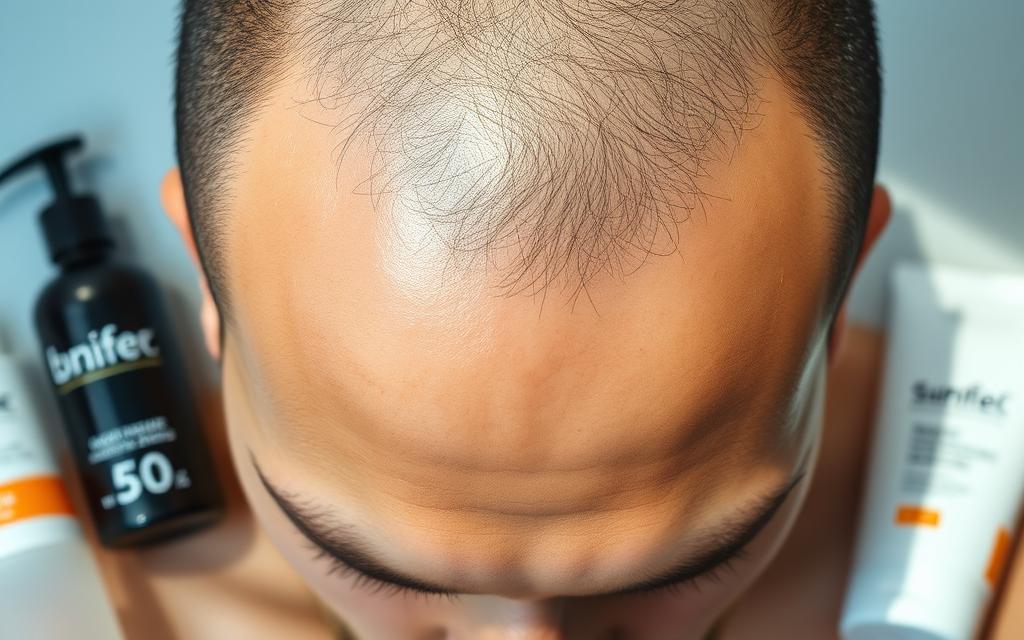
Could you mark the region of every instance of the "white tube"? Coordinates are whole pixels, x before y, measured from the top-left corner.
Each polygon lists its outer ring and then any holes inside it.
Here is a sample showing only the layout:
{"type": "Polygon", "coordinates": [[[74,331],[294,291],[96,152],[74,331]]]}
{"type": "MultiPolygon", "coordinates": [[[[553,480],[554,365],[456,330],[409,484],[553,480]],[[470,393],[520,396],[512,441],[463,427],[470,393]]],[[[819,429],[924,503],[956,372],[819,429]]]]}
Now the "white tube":
{"type": "Polygon", "coordinates": [[[892,271],[885,364],[853,565],[840,626],[844,640],[966,640],[976,635],[981,617],[1005,566],[1024,487],[1024,276],[901,263],[892,271]]]}
{"type": "Polygon", "coordinates": [[[54,640],[85,638],[100,640],[120,640],[122,636],[115,613],[106,595],[101,578],[86,541],[73,512],[56,465],[46,447],[40,423],[17,367],[8,356],[0,354],[0,638],[54,640]]]}

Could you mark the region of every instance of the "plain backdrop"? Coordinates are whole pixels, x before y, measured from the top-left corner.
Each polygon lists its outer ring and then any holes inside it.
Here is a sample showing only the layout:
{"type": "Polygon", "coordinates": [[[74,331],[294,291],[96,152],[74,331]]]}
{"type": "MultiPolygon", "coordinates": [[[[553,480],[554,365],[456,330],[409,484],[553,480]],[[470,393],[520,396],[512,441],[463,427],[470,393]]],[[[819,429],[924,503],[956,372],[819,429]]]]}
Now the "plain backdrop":
{"type": "MultiPolygon", "coordinates": [[[[883,322],[886,274],[894,260],[906,258],[992,269],[1024,271],[1024,224],[1020,205],[1024,190],[1024,127],[1020,113],[1024,98],[1024,1],[955,2],[951,0],[882,0],[878,9],[885,83],[880,180],[890,187],[895,206],[895,222],[853,290],[852,320],[878,325],[883,322]]],[[[97,193],[114,222],[125,253],[153,271],[164,285],[196,383],[213,383],[213,367],[204,356],[195,322],[198,292],[189,259],[159,208],[158,187],[162,175],[174,162],[172,118],[172,62],[178,2],[170,0],[3,0],[0,15],[0,165],[40,143],[68,133],[82,132],[89,147],[75,167],[77,188],[97,193]]],[[[35,297],[54,272],[46,257],[36,216],[50,196],[40,172],[0,187],[0,337],[25,362],[32,379],[42,383],[42,367],[31,317],[35,297]]]]}

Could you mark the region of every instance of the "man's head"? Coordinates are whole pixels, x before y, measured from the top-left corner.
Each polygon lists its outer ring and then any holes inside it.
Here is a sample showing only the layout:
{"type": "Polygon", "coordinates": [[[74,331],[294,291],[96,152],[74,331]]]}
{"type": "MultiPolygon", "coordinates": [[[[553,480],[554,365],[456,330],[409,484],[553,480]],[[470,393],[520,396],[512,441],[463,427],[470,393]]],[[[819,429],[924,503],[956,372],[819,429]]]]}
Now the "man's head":
{"type": "Polygon", "coordinates": [[[186,2],[178,67],[177,120],[181,172],[165,181],[164,202],[205,267],[207,333],[223,318],[223,387],[233,451],[254,509],[279,547],[330,605],[368,637],[600,637],[681,638],[699,632],[764,568],[793,520],[813,464],[826,344],[852,273],[888,216],[884,195],[872,200],[880,91],[871,8],[867,2],[772,0],[741,2],[360,2],[186,2]],[[461,592],[457,599],[424,600],[407,593],[381,593],[399,584],[426,592],[461,592]]]}

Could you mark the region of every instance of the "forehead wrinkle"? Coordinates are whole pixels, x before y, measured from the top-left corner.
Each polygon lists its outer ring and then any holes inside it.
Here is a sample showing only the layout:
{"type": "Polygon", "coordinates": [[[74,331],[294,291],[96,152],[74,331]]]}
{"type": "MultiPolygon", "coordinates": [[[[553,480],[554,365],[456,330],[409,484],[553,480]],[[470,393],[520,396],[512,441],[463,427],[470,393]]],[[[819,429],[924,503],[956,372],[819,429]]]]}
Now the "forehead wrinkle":
{"type": "Polygon", "coordinates": [[[689,466],[670,459],[647,460],[631,466],[605,466],[567,471],[500,472],[468,473],[448,466],[393,457],[383,466],[377,453],[369,461],[358,447],[345,452],[347,463],[340,463],[338,452],[319,447],[314,455],[290,455],[280,461],[292,469],[301,458],[303,468],[315,470],[319,484],[342,492],[373,509],[405,514],[442,513],[505,526],[512,522],[528,524],[646,510],[657,511],[658,505],[674,504],[693,513],[709,493],[726,483],[741,480],[745,471],[765,463],[765,450],[733,453],[724,448],[712,455],[694,456],[700,461],[689,466]]]}
{"type": "MultiPolygon", "coordinates": [[[[673,446],[652,445],[645,439],[635,439],[621,446],[602,448],[602,455],[585,458],[548,457],[524,466],[505,464],[503,460],[474,459],[453,455],[451,450],[443,447],[431,453],[415,445],[396,447],[389,441],[383,442],[366,429],[347,429],[344,424],[325,422],[314,401],[302,409],[276,413],[275,425],[278,441],[304,458],[326,464],[358,452],[360,464],[385,459],[391,461],[390,470],[404,469],[416,483],[424,484],[439,467],[454,475],[532,479],[540,479],[592,472],[635,474],[646,468],[663,468],[662,476],[676,476],[682,468],[712,461],[718,462],[755,452],[752,447],[737,446],[749,441],[744,436],[760,429],[752,429],[747,425],[759,423],[758,415],[747,415],[741,409],[742,401],[719,403],[710,410],[697,414],[699,422],[690,419],[661,427],[675,440],[673,446]]],[[[649,436],[659,429],[647,424],[644,430],[649,436]]],[[[347,416],[358,421],[359,416],[347,416]]]]}

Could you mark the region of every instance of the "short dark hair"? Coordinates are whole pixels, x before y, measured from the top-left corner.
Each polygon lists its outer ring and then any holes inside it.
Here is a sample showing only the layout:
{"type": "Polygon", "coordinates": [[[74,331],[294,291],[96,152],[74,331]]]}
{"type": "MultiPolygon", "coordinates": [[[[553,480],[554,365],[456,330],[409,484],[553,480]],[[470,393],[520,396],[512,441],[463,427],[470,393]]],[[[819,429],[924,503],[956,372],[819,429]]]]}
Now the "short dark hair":
{"type": "Polygon", "coordinates": [[[652,253],[659,233],[676,234],[672,210],[692,211],[706,196],[695,186],[709,161],[726,152],[756,115],[757,69],[773,70],[792,92],[826,157],[834,241],[831,279],[835,311],[845,292],[864,236],[876,167],[880,121],[881,82],[874,15],[871,0],[647,0],[590,0],[578,3],[549,0],[525,3],[436,0],[184,0],[177,58],[175,105],[178,156],[198,246],[214,295],[225,312],[223,211],[234,159],[247,123],[256,117],[270,90],[295,73],[307,74],[314,97],[325,105],[355,103],[362,115],[348,124],[351,135],[370,135],[395,171],[374,176],[376,195],[413,191],[431,224],[445,229],[452,249],[466,254],[514,243],[521,260],[503,281],[511,293],[545,286],[567,273],[579,286],[602,270],[621,268],[628,257],[652,253]],[[464,126],[500,129],[501,167],[466,166],[458,140],[464,126]],[[456,101],[475,123],[432,118],[433,104],[456,101]],[[445,193],[438,193],[436,167],[461,161],[473,180],[462,180],[457,170],[443,176],[445,193]]]}

